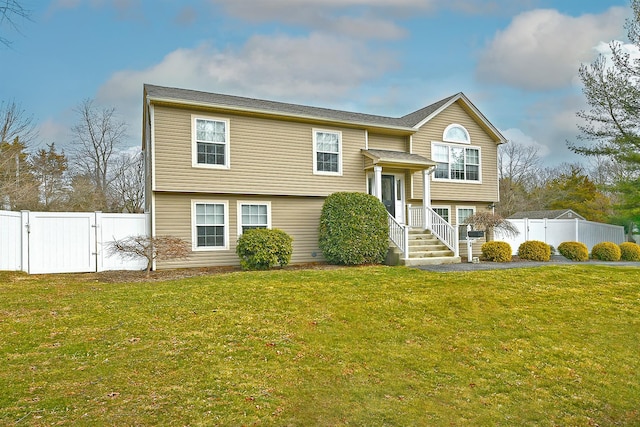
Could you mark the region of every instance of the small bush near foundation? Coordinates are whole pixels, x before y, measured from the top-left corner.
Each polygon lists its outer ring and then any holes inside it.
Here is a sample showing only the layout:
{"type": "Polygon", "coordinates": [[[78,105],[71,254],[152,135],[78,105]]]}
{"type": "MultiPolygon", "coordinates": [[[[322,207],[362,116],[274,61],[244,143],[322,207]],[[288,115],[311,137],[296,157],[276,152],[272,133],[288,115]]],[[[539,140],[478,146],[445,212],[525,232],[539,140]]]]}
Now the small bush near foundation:
{"type": "Polygon", "coordinates": [[[483,244],[481,248],[483,258],[489,261],[498,262],[507,262],[511,261],[512,257],[512,253],[511,246],[507,242],[497,241],[491,241],[483,244]]]}
{"type": "Polygon", "coordinates": [[[602,242],[593,246],[591,254],[592,258],[603,261],[619,261],[621,257],[621,251],[620,247],[616,244],[612,242],[602,242]]]}
{"type": "Polygon", "coordinates": [[[284,231],[277,229],[250,229],[243,233],[238,240],[236,249],[236,253],[240,258],[241,267],[245,270],[266,270],[278,264],[282,267],[286,266],[290,262],[292,251],[292,243],[293,239],[284,231]]]}
{"type": "Polygon", "coordinates": [[[378,264],[384,262],[389,246],[389,235],[388,216],[385,206],[375,197],[364,193],[338,192],[332,194],[326,198],[322,208],[319,229],[319,245],[324,257],[331,264],[357,265],[364,264],[378,264]]]}
{"type": "Polygon", "coordinates": [[[558,247],[558,250],[561,255],[566,258],[573,261],[587,261],[589,258],[589,254],[588,249],[586,245],[580,242],[570,241],[561,243],[558,247]]]}
{"type": "Polygon", "coordinates": [[[530,260],[535,261],[550,261],[551,251],[550,246],[544,242],[541,241],[531,240],[522,243],[519,247],[518,252],[518,256],[522,259],[530,260]]]}
{"type": "Polygon", "coordinates": [[[621,252],[621,261],[640,261],[640,245],[632,242],[626,242],[619,245],[621,252]]]}

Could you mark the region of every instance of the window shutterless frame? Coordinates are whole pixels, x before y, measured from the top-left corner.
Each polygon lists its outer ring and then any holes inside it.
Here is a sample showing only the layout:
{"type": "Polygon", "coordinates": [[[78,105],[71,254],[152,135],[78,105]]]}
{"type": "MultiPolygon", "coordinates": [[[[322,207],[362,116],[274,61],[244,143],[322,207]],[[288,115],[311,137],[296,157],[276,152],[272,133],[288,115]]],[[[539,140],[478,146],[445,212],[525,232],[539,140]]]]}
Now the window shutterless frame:
{"type": "Polygon", "coordinates": [[[342,132],[338,131],[313,128],[313,173],[320,175],[327,175],[342,176],[342,132]]]}
{"type": "Polygon", "coordinates": [[[192,167],[219,169],[230,169],[230,123],[229,119],[217,117],[198,115],[191,115],[192,162],[192,167]]]}
{"type": "Polygon", "coordinates": [[[229,250],[229,210],[227,201],[209,200],[192,200],[191,204],[192,228],[192,251],[204,251],[225,250],[229,250]]]}
{"type": "Polygon", "coordinates": [[[246,229],[254,228],[271,228],[271,203],[267,201],[237,201],[237,233],[239,237],[246,229]]]}

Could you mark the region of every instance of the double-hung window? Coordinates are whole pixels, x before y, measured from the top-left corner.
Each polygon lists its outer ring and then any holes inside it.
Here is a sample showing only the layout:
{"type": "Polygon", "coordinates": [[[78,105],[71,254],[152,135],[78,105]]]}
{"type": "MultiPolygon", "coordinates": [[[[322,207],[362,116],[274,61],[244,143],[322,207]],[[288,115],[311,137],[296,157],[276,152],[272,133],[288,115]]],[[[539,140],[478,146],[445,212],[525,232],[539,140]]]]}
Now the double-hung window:
{"type": "Polygon", "coordinates": [[[228,210],[226,202],[193,202],[193,219],[194,223],[193,230],[193,242],[194,250],[217,249],[228,249],[228,210]]]}
{"type": "Polygon", "coordinates": [[[256,228],[271,228],[270,207],[270,202],[238,202],[238,234],[242,234],[248,230],[256,228]]]}
{"type": "Polygon", "coordinates": [[[450,223],[450,208],[448,207],[435,207],[431,208],[435,211],[434,212],[444,219],[447,223],[450,223]]]}
{"type": "Polygon", "coordinates": [[[229,168],[229,121],[225,119],[198,117],[194,116],[192,119],[193,159],[193,166],[219,168],[229,168]]]}
{"type": "Polygon", "coordinates": [[[467,226],[465,223],[469,218],[475,214],[475,207],[457,207],[457,221],[459,233],[459,240],[467,240],[467,226]]]}
{"type": "Polygon", "coordinates": [[[318,174],[341,175],[342,171],[342,156],[341,152],[342,144],[342,137],[341,132],[336,131],[318,130],[313,130],[314,173],[318,174]]]}
{"type": "Polygon", "coordinates": [[[432,158],[436,165],[436,169],[434,173],[434,178],[437,179],[459,181],[463,181],[480,182],[480,149],[473,147],[459,147],[454,145],[446,144],[432,143],[432,158]]]}

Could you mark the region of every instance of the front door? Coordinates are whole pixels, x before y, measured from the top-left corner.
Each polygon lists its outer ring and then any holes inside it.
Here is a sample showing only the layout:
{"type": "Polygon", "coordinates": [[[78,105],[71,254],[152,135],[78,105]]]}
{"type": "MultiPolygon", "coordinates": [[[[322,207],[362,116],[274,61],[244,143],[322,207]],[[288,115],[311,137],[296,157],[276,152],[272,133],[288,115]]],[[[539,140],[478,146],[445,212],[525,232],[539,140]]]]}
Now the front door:
{"type": "Polygon", "coordinates": [[[382,175],[382,182],[381,180],[382,192],[381,199],[387,210],[391,216],[395,217],[396,207],[395,181],[395,177],[392,175],[382,175]]]}

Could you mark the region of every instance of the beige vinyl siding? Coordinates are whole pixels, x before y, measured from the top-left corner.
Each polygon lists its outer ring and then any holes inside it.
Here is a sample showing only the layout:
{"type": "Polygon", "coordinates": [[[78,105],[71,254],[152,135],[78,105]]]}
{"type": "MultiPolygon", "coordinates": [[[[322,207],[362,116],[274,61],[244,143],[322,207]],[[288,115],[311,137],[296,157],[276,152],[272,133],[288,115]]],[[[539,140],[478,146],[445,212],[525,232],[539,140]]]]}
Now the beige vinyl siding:
{"type": "Polygon", "coordinates": [[[368,148],[373,149],[387,150],[396,151],[409,152],[408,141],[408,137],[404,136],[397,136],[377,134],[370,133],[368,136],[368,148]]]}
{"type": "MultiPolygon", "coordinates": [[[[458,201],[473,200],[488,201],[486,202],[498,201],[498,186],[497,155],[498,145],[487,133],[467,112],[457,101],[424,125],[413,137],[413,152],[431,159],[431,152],[432,142],[442,142],[443,132],[448,125],[456,123],[465,127],[469,133],[471,141],[471,145],[463,144],[454,144],[461,147],[479,147],[481,160],[481,184],[458,182],[453,180],[445,182],[431,181],[431,199],[449,199],[458,201]]],[[[412,177],[412,198],[417,199],[422,199],[422,178],[420,173],[414,173],[412,177]]]]}
{"type": "Polygon", "coordinates": [[[318,229],[320,214],[324,198],[314,197],[260,197],[241,195],[180,194],[172,193],[156,193],[155,201],[156,235],[170,235],[182,238],[192,243],[192,225],[191,208],[193,200],[214,203],[227,202],[229,214],[227,219],[229,248],[225,250],[206,250],[192,251],[188,259],[157,263],[157,269],[193,267],[224,266],[239,266],[239,260],[235,252],[238,233],[237,227],[238,221],[237,202],[270,202],[272,228],[280,228],[293,237],[293,251],[291,264],[324,261],[318,245],[318,229]]]}
{"type": "Polygon", "coordinates": [[[284,195],[325,196],[337,191],[366,191],[361,149],[365,148],[365,130],[328,126],[231,114],[226,114],[156,106],[155,111],[155,191],[284,195]],[[230,120],[230,169],[211,169],[192,166],[191,114],[203,117],[211,117],[230,120]],[[342,132],[342,176],[317,175],[313,173],[313,129],[342,132]]]}

